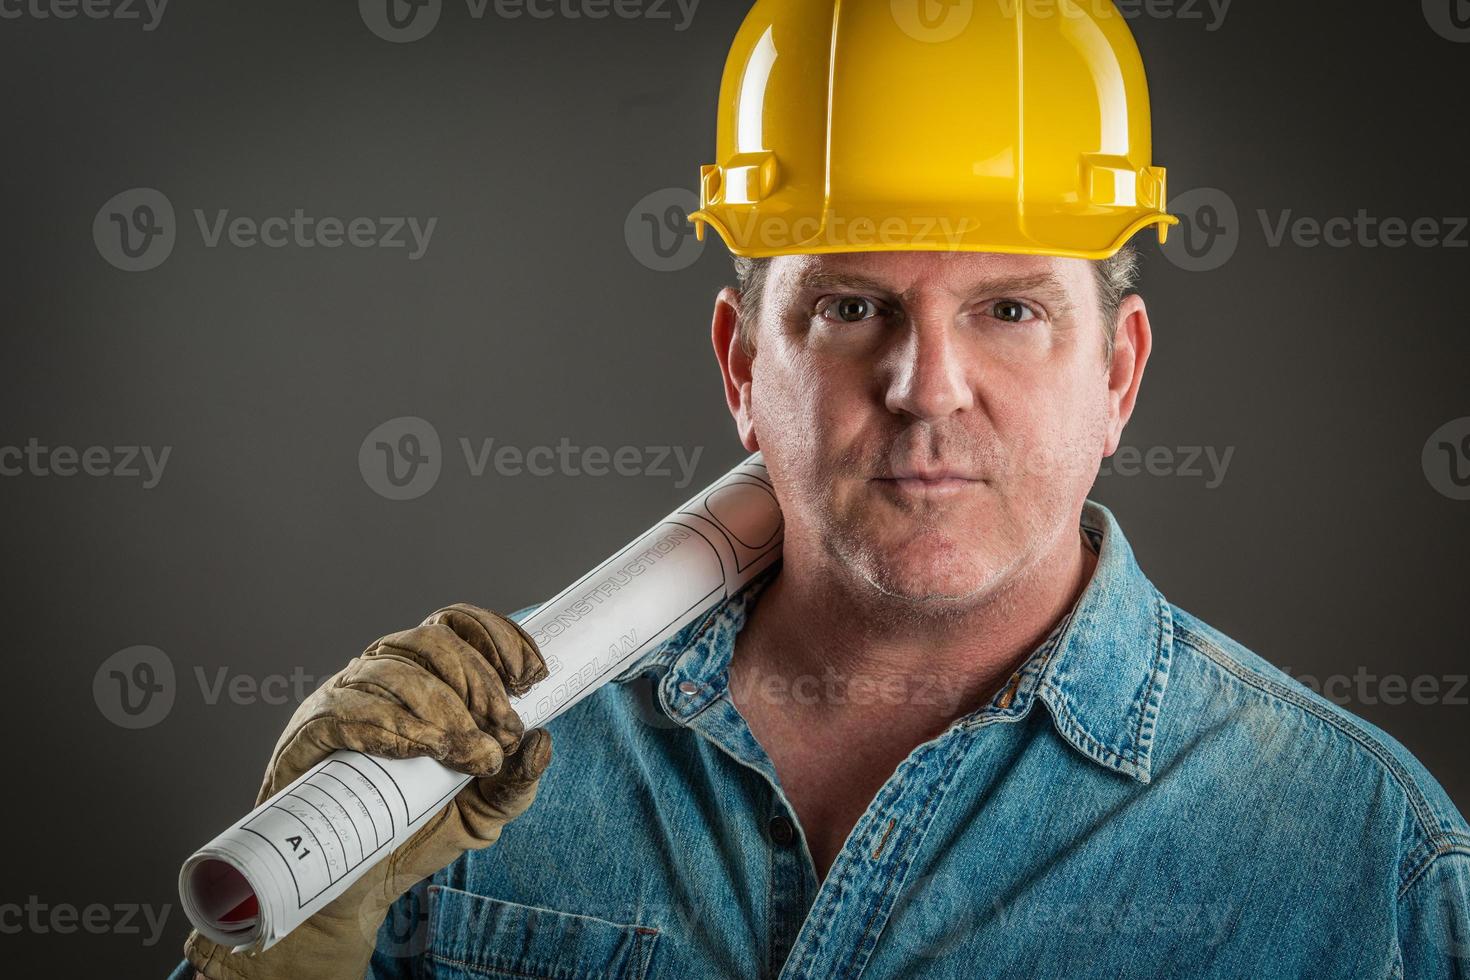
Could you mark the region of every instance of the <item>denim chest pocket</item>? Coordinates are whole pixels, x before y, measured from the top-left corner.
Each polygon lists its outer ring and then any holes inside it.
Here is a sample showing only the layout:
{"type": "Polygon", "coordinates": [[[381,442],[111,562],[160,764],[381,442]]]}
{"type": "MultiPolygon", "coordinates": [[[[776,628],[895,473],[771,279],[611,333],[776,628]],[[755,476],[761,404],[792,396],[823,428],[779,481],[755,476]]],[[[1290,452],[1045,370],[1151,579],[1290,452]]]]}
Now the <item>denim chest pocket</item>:
{"type": "Polygon", "coordinates": [[[426,957],[429,977],[439,980],[644,980],[659,934],[658,929],[514,903],[436,885],[429,888],[429,932],[426,957]]]}

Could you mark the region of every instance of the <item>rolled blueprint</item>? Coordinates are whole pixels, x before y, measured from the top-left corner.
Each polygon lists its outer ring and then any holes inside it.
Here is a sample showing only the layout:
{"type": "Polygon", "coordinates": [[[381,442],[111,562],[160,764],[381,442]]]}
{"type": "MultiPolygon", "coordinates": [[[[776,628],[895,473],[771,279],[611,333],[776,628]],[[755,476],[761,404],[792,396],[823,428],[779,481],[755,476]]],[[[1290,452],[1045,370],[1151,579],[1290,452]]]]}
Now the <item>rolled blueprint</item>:
{"type": "MultiPolygon", "coordinates": [[[[187,916],[201,934],[236,951],[267,949],[343,892],[432,817],[472,779],[426,758],[387,760],[345,750],[335,752],[191,856],[180,871],[180,897],[187,916]]],[[[716,604],[735,593],[780,556],[783,524],[761,455],[757,452],[550,600],[522,622],[545,657],[550,675],[511,703],[529,731],[557,717],[716,604]]]]}

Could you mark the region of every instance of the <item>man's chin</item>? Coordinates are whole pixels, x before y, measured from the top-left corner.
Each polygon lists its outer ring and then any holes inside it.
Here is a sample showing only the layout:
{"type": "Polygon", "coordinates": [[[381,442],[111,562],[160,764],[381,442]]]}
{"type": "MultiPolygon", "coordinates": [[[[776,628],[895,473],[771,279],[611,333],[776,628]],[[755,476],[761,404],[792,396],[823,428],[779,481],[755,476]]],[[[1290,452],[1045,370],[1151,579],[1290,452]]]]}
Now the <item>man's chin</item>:
{"type": "Polygon", "coordinates": [[[867,577],[869,582],[888,598],[919,607],[933,606],[940,607],[969,603],[984,596],[992,583],[990,576],[947,576],[895,574],[889,569],[879,569],[867,577]]]}
{"type": "Polygon", "coordinates": [[[993,585],[997,572],[995,564],[984,555],[975,552],[973,542],[965,542],[963,546],[947,539],[940,540],[932,532],[865,549],[864,560],[853,563],[866,581],[886,595],[916,604],[950,604],[980,597],[993,585]]]}

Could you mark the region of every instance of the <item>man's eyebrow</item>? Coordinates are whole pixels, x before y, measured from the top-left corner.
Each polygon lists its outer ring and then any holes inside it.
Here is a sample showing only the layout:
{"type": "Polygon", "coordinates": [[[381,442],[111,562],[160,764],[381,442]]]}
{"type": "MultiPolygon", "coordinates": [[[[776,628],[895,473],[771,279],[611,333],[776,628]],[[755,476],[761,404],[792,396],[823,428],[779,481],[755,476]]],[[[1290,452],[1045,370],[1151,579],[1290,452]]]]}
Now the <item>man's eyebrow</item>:
{"type": "MultiPolygon", "coordinates": [[[[983,280],[971,285],[966,293],[966,299],[981,295],[1046,294],[1062,309],[1070,309],[1066,288],[1052,272],[1045,272],[1032,275],[1003,277],[983,280]]],[[[865,293],[893,299],[902,298],[887,285],[859,274],[812,270],[799,274],[796,285],[800,290],[834,289],[865,293]]]]}
{"type": "Polygon", "coordinates": [[[891,297],[895,295],[890,288],[877,281],[857,274],[816,270],[808,270],[798,276],[796,286],[802,290],[825,289],[839,289],[878,294],[891,297]]]}
{"type": "Polygon", "coordinates": [[[1054,274],[1048,272],[1029,276],[1018,276],[987,280],[977,284],[971,290],[969,295],[974,296],[982,293],[993,294],[1020,293],[1050,293],[1062,298],[1066,297],[1066,290],[1063,284],[1054,274]]]}

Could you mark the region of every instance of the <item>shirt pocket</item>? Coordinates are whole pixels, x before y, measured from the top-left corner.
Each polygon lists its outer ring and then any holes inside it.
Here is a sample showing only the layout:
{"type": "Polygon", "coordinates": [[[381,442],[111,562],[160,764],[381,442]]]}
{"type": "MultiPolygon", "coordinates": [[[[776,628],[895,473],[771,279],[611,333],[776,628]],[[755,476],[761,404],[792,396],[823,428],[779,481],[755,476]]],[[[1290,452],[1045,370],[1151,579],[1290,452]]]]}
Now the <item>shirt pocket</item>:
{"type": "Polygon", "coordinates": [[[436,885],[429,887],[428,977],[440,980],[644,980],[660,932],[656,929],[636,924],[621,924],[599,918],[524,905],[436,885]]]}

